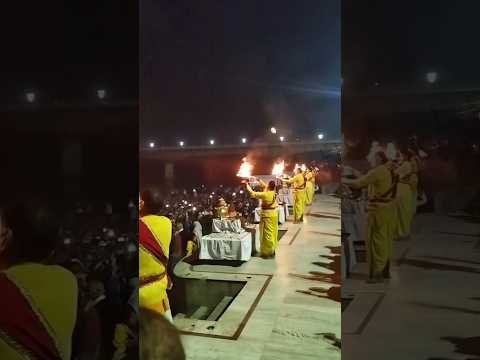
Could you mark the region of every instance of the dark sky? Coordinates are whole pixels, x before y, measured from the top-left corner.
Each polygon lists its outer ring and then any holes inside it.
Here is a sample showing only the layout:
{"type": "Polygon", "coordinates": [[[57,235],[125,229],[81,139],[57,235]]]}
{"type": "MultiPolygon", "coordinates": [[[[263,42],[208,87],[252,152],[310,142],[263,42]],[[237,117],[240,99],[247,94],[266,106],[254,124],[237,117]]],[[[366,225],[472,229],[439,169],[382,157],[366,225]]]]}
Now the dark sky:
{"type": "Polygon", "coordinates": [[[138,15],[137,2],[126,0],[78,1],[55,1],[11,2],[3,9],[0,23],[2,45],[1,68],[1,105],[24,102],[25,90],[34,89],[38,94],[38,99],[44,104],[60,101],[89,101],[95,98],[96,87],[104,87],[113,99],[137,98],[138,78],[138,15]]]}
{"type": "Polygon", "coordinates": [[[421,90],[428,86],[425,77],[427,72],[434,71],[438,73],[438,80],[434,87],[441,89],[480,88],[480,50],[478,46],[478,16],[480,12],[480,2],[475,0],[420,0],[393,1],[377,0],[342,0],[342,74],[344,79],[343,90],[347,93],[352,90],[359,92],[374,88],[374,83],[379,82],[377,91],[405,89],[421,90]]]}
{"type": "Polygon", "coordinates": [[[336,0],[293,1],[289,0],[197,1],[162,1],[146,0],[141,2],[142,57],[141,62],[141,110],[140,131],[142,140],[155,139],[165,144],[174,144],[178,139],[205,144],[211,135],[221,142],[237,142],[242,135],[255,140],[274,124],[288,137],[300,136],[313,138],[318,131],[323,131],[333,137],[337,136],[339,127],[340,49],[340,2],[336,0]]]}
{"type": "Polygon", "coordinates": [[[138,15],[137,2],[125,0],[77,1],[9,2],[2,8],[0,19],[0,36],[2,47],[0,62],[0,153],[3,159],[1,197],[3,193],[13,196],[28,189],[37,190],[54,189],[61,194],[65,181],[62,169],[62,155],[64,146],[70,143],[83,145],[81,164],[72,166],[81,168],[80,178],[72,181],[81,183],[81,190],[93,196],[115,197],[122,199],[137,192],[137,177],[130,175],[138,173],[138,113],[135,103],[138,97],[138,15]],[[107,90],[109,107],[97,108],[96,90],[100,86],[107,90]],[[26,104],[25,93],[30,90],[36,91],[37,99],[36,104],[26,104]],[[132,106],[118,106],[127,102],[132,106]],[[57,103],[67,104],[59,107],[57,103]]]}

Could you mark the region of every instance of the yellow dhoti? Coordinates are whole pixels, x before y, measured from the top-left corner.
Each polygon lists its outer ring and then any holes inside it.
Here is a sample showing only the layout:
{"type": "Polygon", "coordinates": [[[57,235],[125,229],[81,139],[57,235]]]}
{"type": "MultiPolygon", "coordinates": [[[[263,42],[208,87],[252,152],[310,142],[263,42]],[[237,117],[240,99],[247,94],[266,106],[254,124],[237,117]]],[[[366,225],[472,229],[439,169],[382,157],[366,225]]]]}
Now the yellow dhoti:
{"type": "Polygon", "coordinates": [[[301,221],[303,217],[306,198],[306,193],[304,189],[302,190],[295,190],[294,193],[294,220],[297,221],[301,221]]]}
{"type": "Polygon", "coordinates": [[[389,204],[383,204],[375,209],[369,211],[367,217],[366,235],[365,238],[366,242],[367,262],[369,266],[369,274],[372,276],[381,273],[385,268],[391,257],[393,236],[396,226],[395,213],[396,211],[394,202],[389,204]]]}
{"type": "Polygon", "coordinates": [[[276,196],[275,191],[269,190],[258,192],[253,191],[249,185],[247,185],[247,190],[252,198],[260,199],[262,202],[262,210],[259,228],[260,234],[260,252],[261,256],[270,256],[274,255],[278,240],[278,218],[276,196]]]}
{"type": "Polygon", "coordinates": [[[391,258],[393,238],[395,233],[397,224],[396,215],[397,210],[394,196],[396,187],[396,182],[390,168],[390,164],[386,163],[377,166],[364,175],[350,183],[356,188],[368,187],[368,193],[369,197],[365,238],[368,265],[370,277],[376,277],[381,276],[391,258]]]}
{"type": "Polygon", "coordinates": [[[412,192],[412,196],[411,213],[411,217],[413,218],[417,211],[417,204],[418,192],[416,189],[412,189],[411,194],[412,192]]]}
{"type": "Polygon", "coordinates": [[[276,209],[274,210],[263,210],[260,222],[260,252],[262,256],[272,256],[275,252],[276,247],[278,242],[278,214],[276,209]]]}
{"type": "Polygon", "coordinates": [[[411,223],[412,217],[412,193],[410,185],[403,183],[399,183],[397,189],[397,197],[395,202],[397,210],[397,223],[395,235],[395,238],[404,238],[410,236],[411,223]]]}
{"type": "Polygon", "coordinates": [[[306,184],[306,203],[307,205],[311,205],[313,201],[315,192],[314,185],[311,181],[307,181],[306,184]]]}

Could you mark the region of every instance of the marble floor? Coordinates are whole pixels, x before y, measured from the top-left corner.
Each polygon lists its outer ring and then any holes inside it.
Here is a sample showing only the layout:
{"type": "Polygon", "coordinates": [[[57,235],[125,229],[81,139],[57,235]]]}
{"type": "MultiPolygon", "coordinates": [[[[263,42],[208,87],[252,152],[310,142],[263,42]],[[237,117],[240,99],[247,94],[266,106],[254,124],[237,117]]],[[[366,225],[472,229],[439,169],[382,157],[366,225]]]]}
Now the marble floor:
{"type": "MultiPolygon", "coordinates": [[[[228,339],[188,334],[181,336],[189,360],[271,360],[294,359],[305,360],[340,359],[341,355],[339,341],[340,336],[341,312],[338,283],[339,271],[338,250],[340,246],[340,211],[339,200],[328,196],[317,195],[314,204],[308,208],[303,224],[293,224],[289,218],[288,230],[279,243],[275,259],[264,260],[256,257],[238,267],[211,265],[198,265],[189,270],[189,276],[200,277],[217,273],[221,276],[241,276],[245,274],[268,275],[271,279],[236,339],[228,339]]],[[[253,289],[239,294],[235,300],[249,305],[253,289]]]]}
{"type": "Polygon", "coordinates": [[[480,359],[480,224],[466,221],[462,219],[430,214],[420,214],[415,218],[412,239],[404,241],[396,241],[394,245],[394,261],[391,280],[383,284],[367,285],[364,280],[366,275],[366,264],[359,263],[353,270],[354,274],[342,283],[342,296],[353,296],[353,300],[342,314],[342,360],[385,360],[426,359],[433,360],[469,360],[480,359]]]}

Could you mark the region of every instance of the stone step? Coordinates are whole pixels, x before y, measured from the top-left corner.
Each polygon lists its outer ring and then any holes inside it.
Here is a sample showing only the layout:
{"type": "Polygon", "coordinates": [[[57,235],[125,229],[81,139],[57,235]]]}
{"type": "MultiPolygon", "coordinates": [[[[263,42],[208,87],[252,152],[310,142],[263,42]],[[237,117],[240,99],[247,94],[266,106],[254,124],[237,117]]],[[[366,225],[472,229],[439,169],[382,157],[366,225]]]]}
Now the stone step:
{"type": "Polygon", "coordinates": [[[200,306],[190,317],[190,319],[194,319],[201,320],[205,319],[208,315],[209,308],[206,306],[200,306]]]}
{"type": "Polygon", "coordinates": [[[229,296],[225,296],[217,305],[211,313],[207,318],[208,321],[217,321],[217,320],[224,311],[229,305],[233,298],[229,296]]]}

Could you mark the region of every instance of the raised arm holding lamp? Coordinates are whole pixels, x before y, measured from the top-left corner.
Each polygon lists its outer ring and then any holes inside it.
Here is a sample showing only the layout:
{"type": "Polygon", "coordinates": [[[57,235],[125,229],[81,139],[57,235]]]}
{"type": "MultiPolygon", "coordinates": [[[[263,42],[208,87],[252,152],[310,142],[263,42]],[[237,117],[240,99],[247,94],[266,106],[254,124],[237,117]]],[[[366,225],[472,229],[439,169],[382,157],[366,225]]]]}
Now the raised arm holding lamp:
{"type": "Polygon", "coordinates": [[[275,181],[271,181],[267,184],[261,180],[257,179],[263,189],[262,191],[254,191],[248,182],[246,184],[246,188],[251,197],[253,198],[262,200],[262,207],[260,225],[260,254],[262,258],[271,258],[275,257],[275,251],[278,240],[278,220],[277,205],[275,187],[275,181]]]}
{"type": "Polygon", "coordinates": [[[295,176],[289,179],[282,179],[282,181],[290,185],[293,185],[294,191],[294,223],[299,223],[303,221],[303,217],[306,199],[306,183],[307,181],[301,169],[297,168],[295,171],[295,176]]]}

